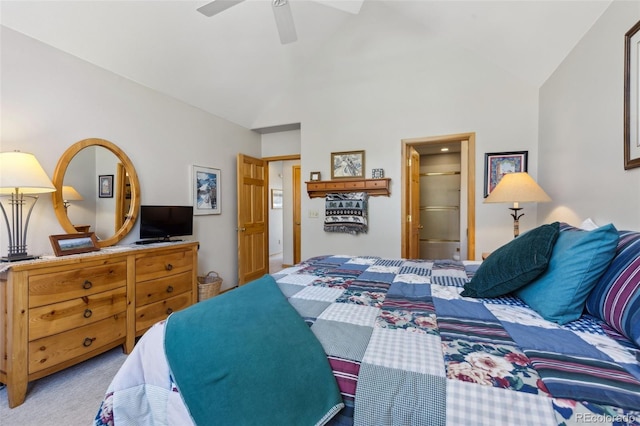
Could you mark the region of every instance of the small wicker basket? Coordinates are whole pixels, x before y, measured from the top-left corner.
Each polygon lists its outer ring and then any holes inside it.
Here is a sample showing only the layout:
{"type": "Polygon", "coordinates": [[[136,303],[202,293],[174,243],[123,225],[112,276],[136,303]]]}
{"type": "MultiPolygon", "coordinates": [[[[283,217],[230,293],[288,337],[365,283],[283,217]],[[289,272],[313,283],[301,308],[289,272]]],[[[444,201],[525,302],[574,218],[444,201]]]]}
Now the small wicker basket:
{"type": "Polygon", "coordinates": [[[197,277],[198,281],[198,300],[201,301],[218,295],[220,291],[222,283],[222,279],[217,272],[213,271],[209,271],[207,275],[197,277]]]}

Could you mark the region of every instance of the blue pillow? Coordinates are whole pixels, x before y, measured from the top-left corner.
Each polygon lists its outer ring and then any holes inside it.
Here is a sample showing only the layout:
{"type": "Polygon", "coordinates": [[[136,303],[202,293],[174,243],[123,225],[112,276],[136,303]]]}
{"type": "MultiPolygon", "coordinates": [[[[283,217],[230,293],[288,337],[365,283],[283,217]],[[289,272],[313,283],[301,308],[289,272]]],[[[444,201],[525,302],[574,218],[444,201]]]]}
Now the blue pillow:
{"type": "Polygon", "coordinates": [[[495,297],[509,293],[530,283],[547,269],[548,263],[552,253],[553,247],[559,233],[559,222],[540,226],[519,236],[496,250],[484,260],[469,282],[465,284],[462,296],[480,298],[495,297]]]}
{"type": "Polygon", "coordinates": [[[619,236],[614,225],[610,224],[591,231],[586,231],[565,225],[561,226],[560,233],[553,249],[548,269],[530,284],[517,290],[515,294],[546,319],[559,324],[565,324],[579,318],[583,312],[586,300],[592,290],[611,262],[615,254],[619,236]]]}

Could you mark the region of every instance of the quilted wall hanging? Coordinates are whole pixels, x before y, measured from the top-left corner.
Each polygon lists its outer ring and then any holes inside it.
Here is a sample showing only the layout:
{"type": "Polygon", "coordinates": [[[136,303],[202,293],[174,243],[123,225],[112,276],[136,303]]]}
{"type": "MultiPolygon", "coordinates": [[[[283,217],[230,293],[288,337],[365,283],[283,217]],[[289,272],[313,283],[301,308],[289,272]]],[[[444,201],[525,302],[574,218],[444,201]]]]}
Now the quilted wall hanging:
{"type": "Polygon", "coordinates": [[[332,232],[347,233],[355,235],[359,233],[367,233],[368,229],[367,216],[367,202],[368,194],[364,192],[356,192],[354,193],[333,193],[327,194],[325,204],[325,217],[324,228],[325,232],[332,232]]]}

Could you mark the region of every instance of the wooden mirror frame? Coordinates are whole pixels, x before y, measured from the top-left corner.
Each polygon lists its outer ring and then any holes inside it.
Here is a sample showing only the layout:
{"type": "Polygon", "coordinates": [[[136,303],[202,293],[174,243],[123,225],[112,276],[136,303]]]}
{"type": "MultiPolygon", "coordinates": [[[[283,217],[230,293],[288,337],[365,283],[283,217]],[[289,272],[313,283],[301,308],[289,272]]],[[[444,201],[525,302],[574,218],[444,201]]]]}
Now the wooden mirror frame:
{"type": "Polygon", "coordinates": [[[138,214],[140,206],[140,187],[138,178],[133,164],[129,158],[121,149],[111,142],[103,139],[93,138],[82,140],[74,144],[65,151],[59,160],[55,169],[53,177],[53,183],[58,191],[52,193],[53,203],[54,210],[59,222],[67,233],[76,233],[77,231],[68,217],[64,207],[64,202],[62,194],[62,189],[65,175],[70,162],[78,152],[87,147],[96,146],[104,147],[114,154],[122,164],[128,175],[131,191],[131,204],[127,218],[122,225],[113,236],[97,241],[98,247],[107,247],[115,244],[121,240],[128,234],[135,224],[138,214]]]}

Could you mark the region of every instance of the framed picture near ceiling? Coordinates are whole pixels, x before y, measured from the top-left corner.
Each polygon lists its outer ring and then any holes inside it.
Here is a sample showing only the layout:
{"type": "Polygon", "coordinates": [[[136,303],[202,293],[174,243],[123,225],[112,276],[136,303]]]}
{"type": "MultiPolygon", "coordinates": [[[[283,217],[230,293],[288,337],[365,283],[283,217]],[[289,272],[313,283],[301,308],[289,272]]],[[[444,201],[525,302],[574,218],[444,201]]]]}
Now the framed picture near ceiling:
{"type": "Polygon", "coordinates": [[[484,189],[484,198],[486,198],[496,186],[505,174],[515,172],[527,172],[528,163],[528,151],[518,151],[514,152],[485,153],[484,189]]]}
{"type": "Polygon", "coordinates": [[[192,172],[192,194],[194,215],[198,215],[221,214],[220,182],[221,173],[220,169],[198,166],[194,165],[192,172]]]}
{"type": "Polygon", "coordinates": [[[360,151],[338,152],[331,153],[331,179],[348,178],[364,178],[365,162],[365,150],[360,151]]]}
{"type": "Polygon", "coordinates": [[[640,73],[640,20],[625,35],[625,54],[624,107],[624,168],[628,169],[640,167],[640,97],[639,93],[640,87],[639,79],[640,73]]]}

